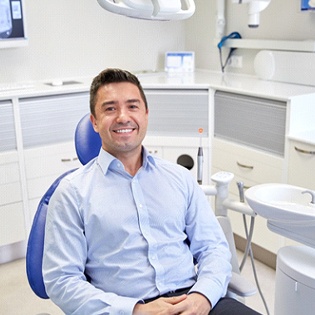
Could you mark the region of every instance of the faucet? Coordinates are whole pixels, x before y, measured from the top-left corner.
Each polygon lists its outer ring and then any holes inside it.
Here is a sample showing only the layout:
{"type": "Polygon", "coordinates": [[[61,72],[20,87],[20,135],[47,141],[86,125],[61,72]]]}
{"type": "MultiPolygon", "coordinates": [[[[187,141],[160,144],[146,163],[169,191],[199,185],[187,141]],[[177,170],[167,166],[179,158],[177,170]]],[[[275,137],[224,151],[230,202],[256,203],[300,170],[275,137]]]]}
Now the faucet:
{"type": "Polygon", "coordinates": [[[240,202],[244,203],[245,199],[244,201],[244,183],[239,181],[238,180],[237,184],[239,192],[239,194],[240,202]]]}
{"type": "Polygon", "coordinates": [[[315,205],[315,191],[307,190],[303,191],[302,190],[302,194],[303,194],[307,193],[311,195],[311,201],[310,203],[315,205]]]}

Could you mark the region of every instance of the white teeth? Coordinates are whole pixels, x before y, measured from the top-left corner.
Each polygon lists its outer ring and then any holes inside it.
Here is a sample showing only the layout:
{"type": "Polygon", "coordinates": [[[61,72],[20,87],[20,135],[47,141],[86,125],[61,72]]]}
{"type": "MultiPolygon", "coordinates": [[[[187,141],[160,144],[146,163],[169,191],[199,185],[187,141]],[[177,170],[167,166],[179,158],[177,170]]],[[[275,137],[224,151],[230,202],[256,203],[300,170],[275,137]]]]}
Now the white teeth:
{"type": "Polygon", "coordinates": [[[117,133],[127,133],[132,131],[132,129],[123,129],[119,130],[116,130],[117,133]]]}

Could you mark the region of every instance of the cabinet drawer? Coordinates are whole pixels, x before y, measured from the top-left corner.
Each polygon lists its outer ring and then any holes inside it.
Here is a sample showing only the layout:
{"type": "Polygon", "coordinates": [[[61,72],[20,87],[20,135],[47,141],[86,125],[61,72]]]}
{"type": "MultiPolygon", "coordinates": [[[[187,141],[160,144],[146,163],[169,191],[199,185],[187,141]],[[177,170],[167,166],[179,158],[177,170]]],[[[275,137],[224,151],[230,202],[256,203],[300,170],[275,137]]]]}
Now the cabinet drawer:
{"type": "Polygon", "coordinates": [[[312,145],[296,141],[290,141],[289,150],[289,159],[288,176],[288,180],[289,184],[295,185],[303,187],[310,189],[315,190],[315,145],[312,145]]]}
{"type": "Polygon", "coordinates": [[[43,195],[57,177],[69,170],[80,167],[81,164],[77,158],[74,146],[72,142],[66,143],[25,150],[25,165],[27,181],[28,185],[27,184],[28,194],[30,199],[39,198],[43,195]]]}
{"type": "Polygon", "coordinates": [[[2,153],[0,156],[0,185],[17,182],[20,181],[19,167],[18,156],[16,152],[12,153],[2,153]]]}
{"type": "Polygon", "coordinates": [[[270,182],[281,182],[282,178],[283,158],[248,148],[247,147],[223,140],[214,138],[213,145],[213,166],[218,169],[234,173],[235,177],[244,180],[246,186],[250,186],[254,184],[270,182]]]}
{"type": "Polygon", "coordinates": [[[26,177],[28,180],[45,176],[48,176],[56,174],[58,176],[67,171],[73,168],[79,167],[81,164],[77,158],[73,142],[69,142],[65,143],[61,143],[57,145],[53,145],[41,147],[30,149],[25,150],[25,159],[26,177]]]}
{"type": "Polygon", "coordinates": [[[5,153],[1,154],[0,159],[0,205],[4,205],[13,203],[18,202],[22,200],[22,195],[20,179],[20,172],[17,154],[16,152],[12,153],[5,153]]]}
{"type": "Polygon", "coordinates": [[[25,240],[26,236],[23,209],[22,203],[15,203],[10,205],[0,206],[0,218],[1,216],[0,225],[0,246],[6,245],[25,240]]]}

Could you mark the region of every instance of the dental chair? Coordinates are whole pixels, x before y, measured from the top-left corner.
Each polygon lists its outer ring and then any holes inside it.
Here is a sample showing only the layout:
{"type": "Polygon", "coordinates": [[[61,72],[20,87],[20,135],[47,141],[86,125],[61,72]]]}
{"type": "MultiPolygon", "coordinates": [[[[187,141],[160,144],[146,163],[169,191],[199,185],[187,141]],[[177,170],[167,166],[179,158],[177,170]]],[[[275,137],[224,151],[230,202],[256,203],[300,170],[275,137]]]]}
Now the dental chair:
{"type": "MultiPolygon", "coordinates": [[[[39,297],[45,299],[49,299],[43,281],[42,269],[43,249],[44,245],[45,225],[47,210],[50,198],[51,197],[62,178],[75,170],[75,168],[63,174],[57,178],[44,195],[40,201],[33,221],[28,241],[26,257],[26,268],[29,284],[35,294],[39,297]]],[[[256,287],[241,275],[238,262],[233,234],[230,222],[228,216],[221,215],[217,217],[220,223],[228,241],[232,255],[232,270],[233,268],[232,278],[229,284],[227,295],[236,298],[240,297],[242,298],[256,294],[256,287]]],[[[89,118],[89,114],[87,114],[78,123],[75,133],[75,148],[80,162],[84,165],[97,156],[101,147],[101,140],[98,134],[94,130],[89,118]]]]}

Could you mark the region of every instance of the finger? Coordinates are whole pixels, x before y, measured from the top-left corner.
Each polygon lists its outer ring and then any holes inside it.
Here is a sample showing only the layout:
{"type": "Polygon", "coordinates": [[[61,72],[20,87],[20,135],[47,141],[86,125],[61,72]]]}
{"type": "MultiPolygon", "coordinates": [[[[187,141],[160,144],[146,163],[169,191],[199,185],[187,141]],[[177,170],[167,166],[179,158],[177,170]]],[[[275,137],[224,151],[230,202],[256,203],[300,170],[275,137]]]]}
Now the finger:
{"type": "Polygon", "coordinates": [[[183,301],[187,298],[187,294],[182,294],[184,295],[170,297],[166,298],[164,298],[166,302],[167,302],[173,305],[177,304],[183,301]]]}

